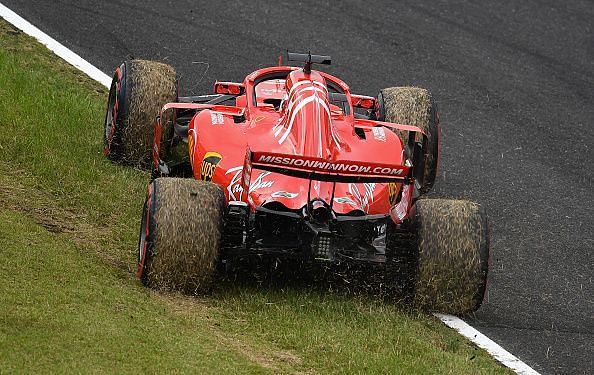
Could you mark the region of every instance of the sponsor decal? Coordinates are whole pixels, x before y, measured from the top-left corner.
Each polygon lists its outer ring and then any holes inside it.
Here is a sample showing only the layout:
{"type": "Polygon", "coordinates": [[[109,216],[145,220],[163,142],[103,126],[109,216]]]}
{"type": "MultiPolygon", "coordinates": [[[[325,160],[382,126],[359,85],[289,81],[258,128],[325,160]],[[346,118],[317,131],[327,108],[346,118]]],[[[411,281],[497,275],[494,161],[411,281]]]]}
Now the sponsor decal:
{"type": "Polygon", "coordinates": [[[271,197],[276,198],[287,198],[292,199],[297,197],[298,195],[298,193],[293,193],[285,191],[278,191],[271,194],[271,197]]]}
{"type": "Polygon", "coordinates": [[[304,159],[284,156],[264,155],[259,155],[257,162],[266,164],[270,164],[280,166],[303,168],[311,169],[324,172],[347,172],[359,174],[373,174],[393,176],[401,176],[404,172],[405,169],[385,166],[363,165],[346,162],[333,163],[325,161],[304,159]]]}
{"type": "Polygon", "coordinates": [[[376,185],[376,183],[364,183],[365,191],[365,197],[372,202],[374,201],[374,192],[376,185]]]}
{"type": "Polygon", "coordinates": [[[263,179],[272,173],[270,172],[263,172],[259,174],[259,175],[250,186],[249,189],[249,193],[251,193],[258,189],[263,188],[268,188],[272,186],[274,182],[275,181],[265,180],[263,179]]]}
{"type": "Polygon", "coordinates": [[[347,204],[360,209],[364,211],[364,212],[368,212],[370,204],[374,202],[374,192],[376,185],[375,183],[367,183],[363,184],[364,190],[362,193],[358,185],[359,184],[350,183],[348,186],[348,192],[349,196],[335,198],[334,201],[338,203],[347,204]]]}
{"type": "Polygon", "coordinates": [[[187,136],[188,143],[189,155],[189,159],[192,166],[193,166],[194,162],[194,154],[195,142],[195,138],[194,140],[195,133],[194,129],[190,129],[188,133],[188,138],[187,136]]]}
{"type": "Polygon", "coordinates": [[[372,130],[374,138],[377,140],[384,142],[386,141],[386,136],[385,131],[383,127],[373,127],[372,130]]]}
{"type": "Polygon", "coordinates": [[[224,124],[224,119],[222,114],[217,112],[212,112],[210,113],[211,117],[211,121],[212,125],[220,125],[224,124]]]}
{"type": "Polygon", "coordinates": [[[250,184],[251,173],[252,171],[252,166],[250,162],[251,158],[251,153],[248,148],[248,150],[245,157],[243,169],[242,184],[242,189],[244,190],[248,188],[250,184]]]}
{"type": "Polygon", "coordinates": [[[363,184],[364,188],[364,192],[362,193],[359,188],[357,184],[350,183],[348,188],[349,192],[354,199],[357,204],[363,211],[368,212],[370,204],[374,202],[374,192],[376,185],[375,183],[367,183],[363,184]]]}
{"type": "Polygon", "coordinates": [[[313,185],[314,189],[317,193],[318,195],[322,194],[320,192],[321,182],[316,180],[316,181],[313,182],[313,185]]]}
{"type": "Polygon", "coordinates": [[[395,212],[400,221],[402,220],[406,217],[408,209],[410,197],[410,195],[409,191],[412,185],[408,184],[410,185],[405,185],[403,188],[401,201],[394,207],[395,212]]]}
{"type": "Polygon", "coordinates": [[[395,183],[389,183],[388,185],[389,201],[391,205],[395,205],[397,203],[397,199],[399,191],[399,188],[397,184],[395,183]]]}
{"type": "Polygon", "coordinates": [[[383,235],[386,234],[387,230],[387,224],[382,224],[377,227],[377,228],[379,235],[383,235]]]}
{"type": "Polygon", "coordinates": [[[358,206],[351,198],[347,197],[338,197],[334,198],[334,201],[341,204],[348,204],[355,207],[359,207],[358,206]]]}
{"type": "Polygon", "coordinates": [[[205,181],[212,181],[217,165],[221,161],[222,157],[219,153],[213,152],[207,152],[204,156],[201,166],[201,179],[205,181]]]}
{"type": "Polygon", "coordinates": [[[228,195],[230,200],[239,201],[242,197],[243,189],[241,186],[241,173],[243,169],[242,165],[229,169],[226,173],[226,175],[233,174],[233,176],[227,188],[228,195]]]}
{"type": "MultiPolygon", "coordinates": [[[[234,201],[241,201],[243,196],[242,177],[243,166],[240,166],[228,169],[226,175],[233,175],[227,189],[229,200],[234,201]]],[[[265,177],[271,174],[271,172],[262,172],[254,181],[254,182],[249,188],[250,193],[258,189],[263,188],[269,188],[273,186],[274,182],[273,180],[264,180],[265,177]]]]}

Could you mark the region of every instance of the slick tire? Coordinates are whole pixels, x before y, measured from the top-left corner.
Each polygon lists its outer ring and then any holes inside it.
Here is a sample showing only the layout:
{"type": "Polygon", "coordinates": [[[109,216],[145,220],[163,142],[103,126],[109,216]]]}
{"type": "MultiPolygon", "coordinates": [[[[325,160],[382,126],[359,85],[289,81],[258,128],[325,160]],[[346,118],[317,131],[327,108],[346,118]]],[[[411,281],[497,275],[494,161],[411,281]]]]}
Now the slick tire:
{"type": "Polygon", "coordinates": [[[156,178],[149,186],[146,200],[143,210],[138,249],[138,266],[136,276],[147,286],[158,290],[179,291],[192,295],[205,293],[209,291],[216,266],[219,250],[225,201],[224,193],[219,186],[211,183],[190,179],[168,178],[156,178]]]}
{"type": "Polygon", "coordinates": [[[482,303],[486,288],[489,258],[489,231],[487,217],[484,211],[478,204],[468,201],[444,199],[420,199],[415,204],[412,216],[413,227],[417,234],[418,254],[418,262],[414,288],[414,305],[420,309],[452,314],[466,314],[477,310],[482,303]]]}
{"type": "MultiPolygon", "coordinates": [[[[177,101],[177,89],[176,72],[171,66],[158,62],[142,60],[131,60],[123,63],[115,72],[110,89],[104,125],[104,153],[108,159],[118,163],[145,169],[150,166],[150,158],[154,140],[155,120],[164,104],[177,101]]],[[[171,114],[167,114],[162,121],[161,155],[167,152],[167,140],[171,138],[173,130],[171,114]]]]}
{"type": "MultiPolygon", "coordinates": [[[[438,172],[440,132],[438,110],[435,102],[428,90],[415,87],[392,87],[381,90],[377,99],[376,118],[381,121],[399,124],[412,125],[421,128],[425,133],[427,137],[427,144],[423,151],[424,167],[419,189],[422,194],[429,192],[434,184],[438,172]]],[[[397,133],[405,145],[408,143],[408,132],[398,131],[397,133]]]]}

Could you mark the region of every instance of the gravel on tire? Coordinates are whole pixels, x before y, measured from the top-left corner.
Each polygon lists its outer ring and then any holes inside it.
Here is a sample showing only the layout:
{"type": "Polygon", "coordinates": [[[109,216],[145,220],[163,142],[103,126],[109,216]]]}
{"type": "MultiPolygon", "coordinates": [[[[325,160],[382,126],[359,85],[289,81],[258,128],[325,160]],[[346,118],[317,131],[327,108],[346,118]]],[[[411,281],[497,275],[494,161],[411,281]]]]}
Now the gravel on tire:
{"type": "MultiPolygon", "coordinates": [[[[425,153],[423,180],[423,184],[420,189],[421,193],[427,193],[432,187],[436,177],[438,164],[439,142],[439,122],[437,106],[429,91],[425,89],[416,87],[392,87],[381,90],[379,97],[383,100],[384,121],[393,123],[411,125],[421,128],[426,134],[428,138],[428,152],[425,153]]],[[[395,130],[405,145],[408,143],[408,132],[395,130]]],[[[422,141],[418,137],[416,141],[422,141]]]]}
{"type": "MultiPolygon", "coordinates": [[[[112,100],[118,101],[115,107],[116,119],[106,114],[106,132],[104,140],[105,152],[109,159],[115,162],[140,168],[148,168],[151,164],[151,155],[154,137],[155,120],[164,104],[177,101],[177,85],[176,72],[171,66],[159,62],[143,60],[133,60],[124,62],[114,77],[108,101],[108,112],[114,108],[112,100]],[[108,121],[111,117],[113,122],[112,136],[108,138],[108,121]]],[[[167,137],[171,138],[173,122],[172,114],[168,113],[162,122],[161,157],[167,152],[167,137]]]]}
{"type": "MultiPolygon", "coordinates": [[[[174,102],[177,98],[177,89],[176,72],[171,66],[159,62],[143,60],[131,60],[128,65],[129,88],[128,93],[128,114],[123,131],[123,137],[127,163],[143,167],[150,159],[150,152],[153,144],[155,119],[160,113],[162,106],[168,102],[174,102]]],[[[164,127],[162,134],[170,134],[164,127]]]]}
{"type": "Polygon", "coordinates": [[[439,199],[421,199],[415,205],[414,222],[418,236],[418,267],[414,295],[414,304],[422,309],[454,314],[464,314],[472,312],[479,308],[482,302],[485,290],[488,270],[489,246],[488,223],[484,211],[478,204],[463,200],[439,199]]]}
{"type": "Polygon", "coordinates": [[[181,291],[188,294],[202,294],[209,290],[216,265],[221,234],[225,200],[224,194],[219,186],[211,183],[190,179],[168,178],[159,178],[154,181],[155,208],[154,213],[154,234],[152,238],[152,256],[147,266],[145,278],[147,285],[156,289],[175,291],[181,291]]]}

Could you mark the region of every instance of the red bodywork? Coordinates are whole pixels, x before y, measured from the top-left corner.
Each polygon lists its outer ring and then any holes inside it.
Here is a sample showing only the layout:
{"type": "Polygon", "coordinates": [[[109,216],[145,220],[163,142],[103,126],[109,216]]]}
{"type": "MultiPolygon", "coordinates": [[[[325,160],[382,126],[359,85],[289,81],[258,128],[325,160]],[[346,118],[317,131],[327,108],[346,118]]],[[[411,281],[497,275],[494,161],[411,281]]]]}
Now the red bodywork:
{"type": "MultiPolygon", "coordinates": [[[[390,214],[395,223],[399,223],[407,216],[412,204],[413,183],[411,167],[402,141],[391,128],[422,134],[418,127],[358,119],[354,117],[355,108],[372,109],[375,105],[375,98],[351,94],[349,88],[343,81],[326,73],[312,70],[309,74],[297,67],[278,66],[259,70],[248,75],[242,84],[223,82],[215,83],[215,92],[238,95],[233,106],[185,103],[170,103],[163,108],[163,112],[170,109],[199,109],[190,122],[187,139],[191,166],[195,178],[214,182],[222,187],[228,201],[244,201],[252,209],[271,202],[277,202],[292,210],[301,209],[313,200],[319,199],[330,205],[336,214],[349,214],[356,210],[361,214],[390,214]],[[331,103],[329,89],[347,98],[342,108],[331,103]]],[[[160,140],[160,129],[154,137],[160,140]]],[[[160,145],[156,142],[155,157],[160,145]]]]}

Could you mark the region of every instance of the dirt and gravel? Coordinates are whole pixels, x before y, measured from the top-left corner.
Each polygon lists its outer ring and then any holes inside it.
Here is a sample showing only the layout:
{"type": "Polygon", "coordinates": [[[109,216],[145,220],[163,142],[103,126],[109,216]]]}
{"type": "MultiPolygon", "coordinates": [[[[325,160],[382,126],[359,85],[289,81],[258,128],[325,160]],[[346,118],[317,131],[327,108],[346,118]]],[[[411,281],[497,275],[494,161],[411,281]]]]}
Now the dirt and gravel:
{"type": "MultiPolygon", "coordinates": [[[[391,123],[413,125],[418,127],[424,132],[427,142],[423,143],[425,148],[424,153],[424,163],[423,180],[420,190],[424,193],[429,192],[433,186],[436,178],[439,159],[439,141],[440,135],[438,111],[435,100],[427,89],[416,87],[405,87],[395,87],[385,88],[381,90],[378,96],[383,103],[383,112],[384,120],[391,123]]],[[[396,131],[404,144],[408,144],[408,132],[402,131],[396,131]]],[[[422,142],[422,137],[417,135],[416,142],[422,142]]]]}
{"type": "Polygon", "coordinates": [[[154,181],[153,195],[154,213],[151,217],[153,221],[151,229],[153,232],[149,239],[152,243],[153,256],[147,267],[146,281],[149,286],[157,289],[182,291],[188,294],[200,294],[209,290],[214,274],[218,252],[225,198],[221,189],[217,185],[191,179],[169,178],[159,178],[154,181]]]}
{"type": "Polygon", "coordinates": [[[441,199],[423,199],[416,202],[415,209],[415,218],[418,234],[419,259],[415,287],[415,305],[425,309],[456,314],[466,314],[474,311],[481,305],[486,284],[489,254],[489,245],[487,216],[478,204],[463,200],[441,199]]]}
{"type": "MultiPolygon", "coordinates": [[[[123,146],[122,152],[123,156],[122,161],[133,166],[144,167],[149,161],[153,142],[155,118],[160,115],[161,108],[164,104],[175,100],[177,96],[177,83],[175,70],[169,65],[154,61],[140,60],[130,60],[126,65],[127,69],[126,74],[128,78],[126,85],[126,113],[121,137],[123,146]]],[[[170,134],[172,124],[168,117],[161,123],[164,125],[163,136],[170,134]]]]}

